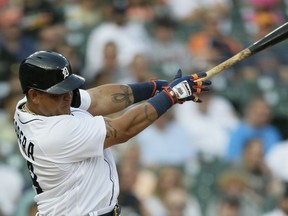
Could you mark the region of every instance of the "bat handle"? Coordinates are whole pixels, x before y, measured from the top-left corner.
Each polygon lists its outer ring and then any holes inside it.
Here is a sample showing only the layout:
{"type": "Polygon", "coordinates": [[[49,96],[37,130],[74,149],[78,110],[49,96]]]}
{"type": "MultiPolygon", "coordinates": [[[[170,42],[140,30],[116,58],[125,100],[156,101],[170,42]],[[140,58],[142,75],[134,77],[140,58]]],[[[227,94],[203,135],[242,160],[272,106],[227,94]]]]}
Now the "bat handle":
{"type": "Polygon", "coordinates": [[[218,65],[214,67],[207,71],[206,72],[207,76],[203,78],[199,79],[200,81],[209,79],[210,78],[224,70],[230,67],[248,57],[252,55],[252,53],[250,49],[248,48],[246,48],[230,58],[218,65]]]}

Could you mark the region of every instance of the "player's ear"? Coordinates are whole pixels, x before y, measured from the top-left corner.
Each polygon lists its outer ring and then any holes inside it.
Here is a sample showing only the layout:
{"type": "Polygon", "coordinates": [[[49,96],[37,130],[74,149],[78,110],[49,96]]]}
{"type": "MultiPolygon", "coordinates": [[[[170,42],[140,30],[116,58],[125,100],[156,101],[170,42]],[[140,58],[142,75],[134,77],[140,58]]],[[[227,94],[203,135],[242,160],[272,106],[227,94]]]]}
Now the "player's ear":
{"type": "Polygon", "coordinates": [[[29,100],[35,104],[38,104],[39,102],[39,97],[40,91],[33,89],[29,89],[27,93],[28,99],[29,100]]]}

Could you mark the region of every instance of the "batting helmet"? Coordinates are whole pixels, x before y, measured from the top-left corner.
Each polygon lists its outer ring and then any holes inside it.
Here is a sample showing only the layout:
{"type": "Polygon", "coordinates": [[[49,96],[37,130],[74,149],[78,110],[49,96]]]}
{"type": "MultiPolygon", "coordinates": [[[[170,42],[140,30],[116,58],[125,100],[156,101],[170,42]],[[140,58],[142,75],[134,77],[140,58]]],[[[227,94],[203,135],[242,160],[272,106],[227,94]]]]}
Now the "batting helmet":
{"type": "Polygon", "coordinates": [[[85,80],[83,77],[77,75],[72,73],[71,67],[69,62],[64,56],[60,54],[55,52],[45,51],[39,51],[32,54],[22,61],[20,65],[19,73],[19,77],[23,93],[27,93],[30,88],[36,89],[45,92],[52,94],[63,94],[77,89],[84,84],[85,80]]]}

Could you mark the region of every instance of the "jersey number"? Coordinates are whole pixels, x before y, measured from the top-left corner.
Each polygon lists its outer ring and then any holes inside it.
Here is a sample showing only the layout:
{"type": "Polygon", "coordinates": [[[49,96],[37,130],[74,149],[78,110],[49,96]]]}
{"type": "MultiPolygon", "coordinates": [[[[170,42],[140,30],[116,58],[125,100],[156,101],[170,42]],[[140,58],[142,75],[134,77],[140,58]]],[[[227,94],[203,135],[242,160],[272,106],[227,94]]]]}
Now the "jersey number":
{"type": "Polygon", "coordinates": [[[43,191],[39,184],[37,180],[37,175],[35,175],[34,170],[34,168],[31,162],[27,161],[27,164],[30,174],[33,184],[34,187],[38,195],[39,194],[43,192],[43,191]]]}

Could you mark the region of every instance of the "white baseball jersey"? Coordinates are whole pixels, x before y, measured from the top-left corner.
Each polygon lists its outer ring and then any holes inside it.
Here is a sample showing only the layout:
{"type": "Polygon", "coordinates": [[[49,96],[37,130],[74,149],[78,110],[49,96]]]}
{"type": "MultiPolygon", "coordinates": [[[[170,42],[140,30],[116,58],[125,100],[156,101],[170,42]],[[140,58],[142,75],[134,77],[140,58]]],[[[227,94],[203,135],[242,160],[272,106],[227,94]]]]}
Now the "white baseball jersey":
{"type": "Polygon", "coordinates": [[[119,187],[118,176],[115,163],[112,154],[109,149],[103,150],[104,142],[106,134],[106,129],[103,117],[99,116],[94,117],[85,110],[81,109],[71,108],[71,115],[65,115],[47,117],[33,114],[20,110],[26,101],[26,97],[18,102],[14,118],[14,123],[20,150],[27,163],[36,193],[35,200],[38,205],[38,210],[40,215],[51,216],[60,216],[65,215],[74,216],[93,215],[97,216],[111,211],[117,202],[117,198],[119,193],[119,187]]]}

